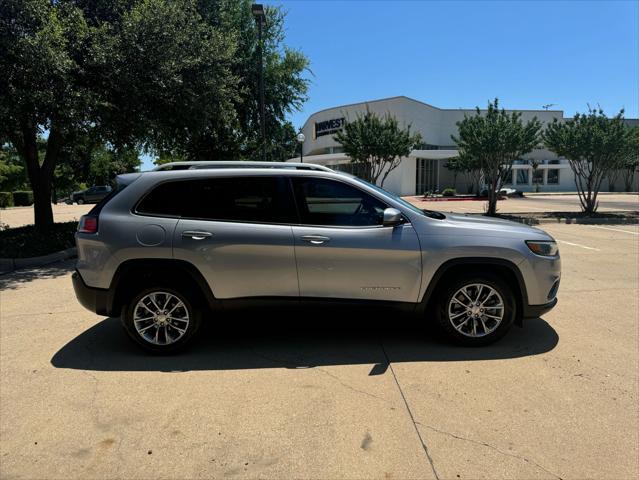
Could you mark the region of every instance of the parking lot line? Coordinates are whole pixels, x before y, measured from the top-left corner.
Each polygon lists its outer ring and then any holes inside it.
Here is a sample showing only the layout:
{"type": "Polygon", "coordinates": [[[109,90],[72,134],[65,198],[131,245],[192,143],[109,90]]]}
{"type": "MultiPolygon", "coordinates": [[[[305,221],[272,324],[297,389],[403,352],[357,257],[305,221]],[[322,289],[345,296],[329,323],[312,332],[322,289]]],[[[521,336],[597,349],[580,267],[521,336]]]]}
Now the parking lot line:
{"type": "Polygon", "coordinates": [[[627,230],[615,228],[599,226],[590,226],[593,228],[603,229],[617,232],[621,232],[630,234],[635,235],[639,235],[639,233],[627,230]]]}
{"type": "Polygon", "coordinates": [[[590,250],[599,251],[600,251],[600,249],[579,244],[566,241],[557,239],[555,240],[560,243],[578,247],[590,250]]]}

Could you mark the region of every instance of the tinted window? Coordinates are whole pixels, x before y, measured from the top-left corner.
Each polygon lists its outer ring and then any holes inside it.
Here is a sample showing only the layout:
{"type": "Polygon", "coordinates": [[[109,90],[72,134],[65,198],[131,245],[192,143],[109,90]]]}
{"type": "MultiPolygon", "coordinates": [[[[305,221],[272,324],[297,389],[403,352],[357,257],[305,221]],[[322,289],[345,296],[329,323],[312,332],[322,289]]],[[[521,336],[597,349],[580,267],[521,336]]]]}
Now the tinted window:
{"type": "Polygon", "coordinates": [[[198,180],[175,181],[160,184],[141,201],[136,210],[139,213],[216,220],[274,223],[291,223],[296,221],[293,202],[285,179],[276,177],[236,177],[198,180]]]}
{"type": "Polygon", "coordinates": [[[331,180],[314,178],[293,178],[302,224],[337,226],[374,226],[383,224],[383,211],[387,206],[379,200],[361,190],[341,182],[331,180]]]}

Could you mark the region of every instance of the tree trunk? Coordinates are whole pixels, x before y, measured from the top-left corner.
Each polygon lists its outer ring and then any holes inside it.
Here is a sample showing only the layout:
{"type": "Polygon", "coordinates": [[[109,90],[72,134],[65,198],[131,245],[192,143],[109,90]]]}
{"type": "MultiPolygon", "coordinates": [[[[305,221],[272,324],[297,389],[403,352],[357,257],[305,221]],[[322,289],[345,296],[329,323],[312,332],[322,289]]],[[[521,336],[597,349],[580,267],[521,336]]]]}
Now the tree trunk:
{"type": "Polygon", "coordinates": [[[488,216],[496,216],[497,197],[498,198],[497,188],[499,180],[499,174],[494,172],[489,179],[487,186],[488,190],[488,208],[486,214],[488,216]]]}
{"type": "Polygon", "coordinates": [[[633,167],[633,169],[628,169],[625,171],[624,182],[625,192],[630,192],[631,190],[635,172],[633,167]]]}
{"type": "Polygon", "coordinates": [[[51,182],[41,172],[36,179],[30,179],[34,197],[34,218],[36,228],[41,230],[46,229],[54,223],[51,202],[51,182]]]}
{"type": "Polygon", "coordinates": [[[22,129],[20,141],[16,147],[21,154],[26,164],[28,177],[31,185],[34,199],[34,222],[37,229],[42,230],[48,229],[54,222],[51,201],[53,172],[61,144],[61,133],[53,123],[49,133],[45,157],[40,165],[37,143],[38,129],[32,121],[25,121],[22,125],[22,129]]]}

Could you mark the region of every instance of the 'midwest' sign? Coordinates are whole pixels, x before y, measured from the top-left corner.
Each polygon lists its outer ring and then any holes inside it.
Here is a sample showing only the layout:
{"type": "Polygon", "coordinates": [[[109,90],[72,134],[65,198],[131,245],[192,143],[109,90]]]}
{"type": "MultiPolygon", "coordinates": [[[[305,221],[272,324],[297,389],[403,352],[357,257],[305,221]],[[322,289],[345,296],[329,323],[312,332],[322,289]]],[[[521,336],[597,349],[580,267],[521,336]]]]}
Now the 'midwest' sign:
{"type": "Polygon", "coordinates": [[[327,120],[320,122],[316,122],[315,125],[314,134],[315,138],[321,137],[321,136],[333,134],[341,130],[344,126],[345,122],[345,118],[344,117],[340,118],[327,120]]]}

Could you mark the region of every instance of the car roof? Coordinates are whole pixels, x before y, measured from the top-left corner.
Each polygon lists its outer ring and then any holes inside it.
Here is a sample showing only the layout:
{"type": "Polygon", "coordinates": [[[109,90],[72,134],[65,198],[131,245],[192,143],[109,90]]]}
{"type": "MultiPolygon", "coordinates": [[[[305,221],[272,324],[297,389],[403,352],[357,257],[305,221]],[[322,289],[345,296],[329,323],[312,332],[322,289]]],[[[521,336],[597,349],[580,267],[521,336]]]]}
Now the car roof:
{"type": "Polygon", "coordinates": [[[261,168],[278,169],[301,170],[332,171],[330,168],[320,165],[310,163],[292,162],[272,162],[250,161],[185,161],[183,162],[171,162],[157,166],[151,171],[166,171],[185,170],[208,169],[225,169],[229,168],[234,169],[240,168],[244,169],[249,168],[261,168]]]}

